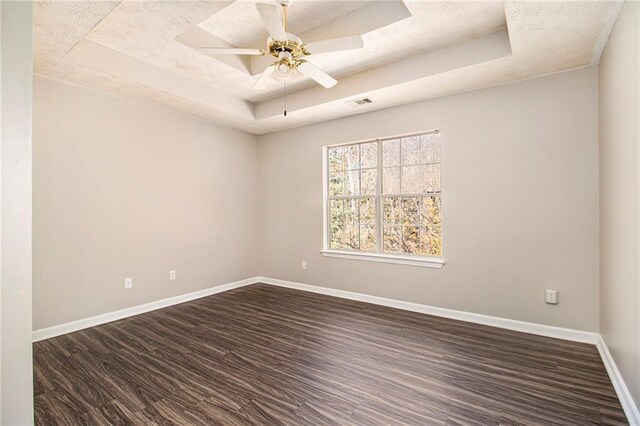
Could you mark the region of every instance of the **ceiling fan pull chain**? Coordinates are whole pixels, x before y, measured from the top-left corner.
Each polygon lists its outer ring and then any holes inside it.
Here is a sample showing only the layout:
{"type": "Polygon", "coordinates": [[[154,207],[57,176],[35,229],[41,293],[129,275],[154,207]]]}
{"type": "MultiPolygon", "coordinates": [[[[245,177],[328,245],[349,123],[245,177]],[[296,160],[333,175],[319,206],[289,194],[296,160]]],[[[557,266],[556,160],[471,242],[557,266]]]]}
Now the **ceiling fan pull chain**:
{"type": "Polygon", "coordinates": [[[286,104],[287,98],[287,80],[285,77],[284,82],[284,115],[286,118],[287,114],[287,102],[286,104]]]}

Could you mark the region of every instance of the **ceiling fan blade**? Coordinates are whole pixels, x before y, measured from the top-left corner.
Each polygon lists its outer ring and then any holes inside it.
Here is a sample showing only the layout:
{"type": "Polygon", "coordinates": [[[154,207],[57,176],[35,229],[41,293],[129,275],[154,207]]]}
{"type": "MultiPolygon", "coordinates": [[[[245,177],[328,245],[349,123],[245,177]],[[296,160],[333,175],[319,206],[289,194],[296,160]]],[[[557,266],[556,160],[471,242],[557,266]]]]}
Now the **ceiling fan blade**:
{"type": "Polygon", "coordinates": [[[200,50],[207,54],[222,55],[261,55],[264,53],[259,49],[237,48],[227,48],[205,47],[201,47],[200,50]]]}
{"type": "Polygon", "coordinates": [[[362,37],[359,35],[350,36],[333,39],[311,42],[306,44],[306,50],[311,54],[316,54],[336,51],[362,48],[364,45],[362,37]]]}
{"type": "Polygon", "coordinates": [[[328,89],[334,86],[338,82],[334,78],[329,75],[315,66],[307,62],[303,62],[296,67],[300,72],[306,76],[311,78],[324,87],[328,89]]]}
{"type": "Polygon", "coordinates": [[[269,82],[271,77],[271,74],[275,68],[272,64],[271,66],[267,67],[259,77],[253,87],[253,89],[258,90],[263,89],[267,86],[269,82]]]}
{"type": "Polygon", "coordinates": [[[256,7],[268,32],[273,40],[278,41],[286,41],[287,39],[283,24],[278,13],[276,6],[262,3],[256,3],[256,7]]]}

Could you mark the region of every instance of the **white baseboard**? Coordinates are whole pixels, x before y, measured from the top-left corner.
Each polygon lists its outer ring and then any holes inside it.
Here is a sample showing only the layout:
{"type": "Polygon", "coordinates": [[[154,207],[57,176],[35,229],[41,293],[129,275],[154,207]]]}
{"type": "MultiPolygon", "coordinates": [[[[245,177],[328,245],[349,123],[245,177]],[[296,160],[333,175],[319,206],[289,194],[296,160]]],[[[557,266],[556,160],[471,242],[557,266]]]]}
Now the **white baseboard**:
{"type": "Polygon", "coordinates": [[[443,308],[358,293],[323,287],[263,277],[256,277],[258,281],[267,284],[295,289],[363,302],[442,317],[507,329],[522,332],[561,339],[566,340],[592,344],[596,345],[598,337],[597,333],[564,328],[527,322],[498,317],[443,308]]]}
{"type": "Polygon", "coordinates": [[[363,302],[442,317],[517,331],[572,341],[594,344],[599,344],[599,335],[595,333],[545,325],[443,308],[335,289],[258,276],[186,294],[168,298],[92,317],[33,331],[33,342],[39,341],[91,327],[137,315],[245,286],[257,283],[262,283],[363,302]]]}
{"type": "Polygon", "coordinates": [[[594,344],[598,344],[598,334],[589,332],[545,325],[443,308],[335,289],[258,276],[186,294],[168,298],[88,318],[34,331],[33,336],[34,342],[137,315],[147,312],[182,303],[256,283],[262,283],[363,302],[442,317],[517,331],[572,341],[594,344]]]}
{"type": "Polygon", "coordinates": [[[58,325],[34,331],[32,337],[34,342],[47,339],[76,331],[118,320],[148,312],[197,299],[237,288],[256,283],[256,278],[249,278],[239,281],[225,284],[194,292],[164,299],[116,311],[58,325]]]}
{"type": "Polygon", "coordinates": [[[611,380],[619,400],[627,417],[629,424],[633,426],[640,426],[640,412],[634,401],[610,352],[604,340],[601,335],[598,335],[597,347],[606,369],[611,380]]]}

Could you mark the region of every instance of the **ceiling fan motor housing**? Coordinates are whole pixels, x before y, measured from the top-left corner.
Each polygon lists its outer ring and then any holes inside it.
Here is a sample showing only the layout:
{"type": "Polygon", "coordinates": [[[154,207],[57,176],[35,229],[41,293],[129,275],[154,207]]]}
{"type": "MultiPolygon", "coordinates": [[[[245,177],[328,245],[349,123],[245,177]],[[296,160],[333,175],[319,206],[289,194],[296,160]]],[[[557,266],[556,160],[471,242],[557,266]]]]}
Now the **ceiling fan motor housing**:
{"type": "Polygon", "coordinates": [[[299,57],[309,55],[305,48],[305,45],[302,44],[302,40],[294,34],[287,33],[287,40],[283,41],[273,40],[269,36],[268,43],[268,53],[276,58],[280,58],[280,52],[288,52],[295,60],[299,57]]]}

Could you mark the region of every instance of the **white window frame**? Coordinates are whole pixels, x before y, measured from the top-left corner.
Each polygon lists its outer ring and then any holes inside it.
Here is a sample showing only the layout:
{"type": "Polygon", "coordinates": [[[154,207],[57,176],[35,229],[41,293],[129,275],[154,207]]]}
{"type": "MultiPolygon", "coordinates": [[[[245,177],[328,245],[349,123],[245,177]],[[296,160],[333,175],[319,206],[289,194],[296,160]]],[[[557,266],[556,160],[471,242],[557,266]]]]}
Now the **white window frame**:
{"type": "MultiPolygon", "coordinates": [[[[383,224],[379,218],[377,225],[377,252],[367,252],[356,250],[338,250],[330,248],[329,211],[329,171],[328,150],[333,147],[353,145],[374,142],[380,142],[407,137],[432,133],[441,134],[440,130],[432,130],[358,141],[328,145],[322,148],[323,166],[323,247],[320,252],[324,257],[358,260],[434,268],[441,268],[445,263],[444,257],[438,257],[408,254],[382,253],[383,224]]],[[[381,218],[382,212],[382,197],[394,197],[429,196],[429,193],[409,194],[382,194],[382,160],[382,143],[378,143],[378,162],[376,204],[377,217],[381,218]]],[[[359,195],[357,196],[345,196],[344,198],[354,199],[363,198],[371,198],[371,195],[359,195]]],[[[442,160],[441,163],[441,189],[437,196],[441,197],[443,191],[442,184],[442,160]]]]}

